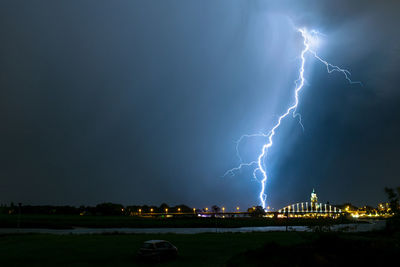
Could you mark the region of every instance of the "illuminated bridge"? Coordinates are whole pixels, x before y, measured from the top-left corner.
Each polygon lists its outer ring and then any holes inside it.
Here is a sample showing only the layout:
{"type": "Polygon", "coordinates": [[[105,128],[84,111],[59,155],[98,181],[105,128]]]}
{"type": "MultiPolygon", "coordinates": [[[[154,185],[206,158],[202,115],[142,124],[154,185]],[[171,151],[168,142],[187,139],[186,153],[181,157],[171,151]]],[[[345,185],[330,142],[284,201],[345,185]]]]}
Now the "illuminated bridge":
{"type": "Polygon", "coordinates": [[[334,206],[327,204],[317,203],[317,204],[305,202],[300,202],[302,203],[297,203],[290,205],[286,206],[277,212],[286,214],[287,213],[299,214],[312,213],[318,213],[331,214],[342,213],[341,209],[338,208],[334,206]]]}
{"type": "Polygon", "coordinates": [[[329,216],[336,217],[341,215],[342,210],[336,207],[329,204],[317,203],[318,198],[314,190],[311,194],[311,202],[301,202],[289,205],[282,208],[278,210],[278,214],[285,215],[290,217],[317,216],[329,216]]]}

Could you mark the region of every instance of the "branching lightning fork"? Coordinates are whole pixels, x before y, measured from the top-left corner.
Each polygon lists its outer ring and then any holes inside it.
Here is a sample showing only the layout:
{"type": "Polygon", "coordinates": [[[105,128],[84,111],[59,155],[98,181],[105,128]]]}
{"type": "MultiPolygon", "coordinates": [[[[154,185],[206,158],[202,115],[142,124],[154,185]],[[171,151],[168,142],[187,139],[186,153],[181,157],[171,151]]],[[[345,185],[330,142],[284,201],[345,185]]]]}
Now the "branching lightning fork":
{"type": "Polygon", "coordinates": [[[296,86],[294,91],[295,99],[294,103],[286,110],[286,112],[279,117],[277,122],[267,134],[263,133],[255,134],[247,134],[240,137],[236,144],[236,149],[237,155],[240,160],[240,165],[227,171],[224,175],[225,176],[229,174],[233,175],[244,167],[254,167],[253,174],[253,178],[261,182],[261,190],[259,194],[259,198],[262,206],[265,210],[266,204],[266,199],[265,188],[267,179],[268,179],[265,161],[268,153],[268,149],[273,145],[273,138],[275,135],[277,130],[281,124],[283,119],[287,117],[290,113],[295,117],[299,117],[299,122],[303,129],[303,127],[300,114],[296,112],[299,102],[299,93],[305,85],[304,70],[305,72],[306,53],[309,53],[325,65],[328,73],[337,72],[342,73],[347,81],[352,84],[358,84],[363,85],[358,81],[353,81],[350,79],[351,73],[347,70],[331,64],[317,55],[317,53],[311,49],[312,40],[321,34],[314,30],[308,32],[305,28],[297,29],[299,33],[301,33],[303,40],[304,47],[300,54],[301,62],[299,70],[299,78],[295,81],[296,86]],[[239,146],[242,141],[247,138],[251,138],[254,137],[263,137],[267,138],[266,142],[263,146],[256,160],[247,163],[243,162],[239,152],[239,146]],[[261,174],[261,180],[257,178],[258,174],[261,174]]]}

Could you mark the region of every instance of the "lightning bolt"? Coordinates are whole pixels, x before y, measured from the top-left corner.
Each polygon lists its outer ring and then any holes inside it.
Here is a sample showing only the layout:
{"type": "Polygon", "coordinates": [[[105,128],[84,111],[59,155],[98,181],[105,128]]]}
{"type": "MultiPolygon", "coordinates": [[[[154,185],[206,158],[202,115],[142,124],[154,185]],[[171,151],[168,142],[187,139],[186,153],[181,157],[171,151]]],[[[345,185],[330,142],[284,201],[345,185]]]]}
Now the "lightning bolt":
{"type": "Polygon", "coordinates": [[[250,134],[242,135],[236,143],[236,153],[240,161],[240,165],[227,171],[224,175],[225,176],[229,174],[233,175],[244,167],[254,167],[253,172],[253,178],[261,182],[261,190],[259,194],[259,199],[264,210],[266,206],[266,196],[265,191],[266,183],[268,178],[265,161],[269,149],[273,144],[273,139],[284,118],[292,114],[293,118],[299,117],[299,123],[304,130],[300,114],[296,112],[299,102],[299,92],[303,89],[305,82],[304,76],[306,59],[306,54],[309,53],[319,61],[325,65],[328,73],[337,72],[341,73],[350,84],[358,84],[362,85],[362,83],[358,81],[352,81],[350,77],[351,75],[350,71],[339,67],[328,62],[320,57],[315,51],[311,49],[312,43],[320,33],[314,30],[308,31],[304,28],[296,29],[301,35],[303,39],[303,43],[304,47],[300,55],[301,62],[299,70],[299,76],[295,83],[294,95],[295,99],[294,103],[279,117],[277,122],[268,133],[250,134]],[[262,147],[261,151],[256,160],[249,162],[243,162],[239,152],[239,146],[242,141],[247,138],[252,138],[255,137],[266,137],[266,142],[262,147]],[[261,181],[257,178],[259,172],[261,175],[261,181]]]}

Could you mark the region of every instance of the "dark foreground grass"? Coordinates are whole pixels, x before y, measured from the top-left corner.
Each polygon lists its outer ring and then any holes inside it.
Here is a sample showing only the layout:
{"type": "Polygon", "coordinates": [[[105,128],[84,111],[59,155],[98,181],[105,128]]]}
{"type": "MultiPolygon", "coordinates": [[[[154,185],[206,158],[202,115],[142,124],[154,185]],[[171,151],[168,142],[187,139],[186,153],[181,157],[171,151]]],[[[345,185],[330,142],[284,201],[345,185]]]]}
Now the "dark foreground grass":
{"type": "Polygon", "coordinates": [[[0,266],[119,266],[154,265],[154,263],[141,263],[136,260],[136,252],[144,241],[152,239],[159,239],[168,240],[177,246],[179,250],[179,258],[173,261],[161,263],[162,266],[232,266],[311,266],[322,264],[329,266],[336,266],[335,262],[345,266],[348,258],[354,260],[356,264],[361,257],[366,261],[374,259],[384,260],[379,255],[386,257],[392,257],[400,253],[400,233],[385,234],[384,232],[360,233],[356,234],[334,233],[278,232],[259,233],[214,233],[187,235],[169,234],[115,234],[93,235],[71,235],[27,234],[0,235],[0,266]]]}
{"type": "Polygon", "coordinates": [[[22,234],[6,235],[0,236],[0,266],[119,266],[148,265],[136,261],[135,256],[138,249],[145,240],[156,239],[168,240],[177,246],[179,250],[179,256],[177,260],[161,264],[165,266],[222,266],[232,257],[247,250],[261,248],[266,242],[275,242],[281,245],[291,245],[304,243],[315,237],[313,233],[279,232],[270,232],[268,233],[214,233],[189,235],[167,234],[135,234],[81,235],[22,234]]]}
{"type": "Polygon", "coordinates": [[[261,247],[256,249],[250,249],[244,252],[237,254],[227,261],[227,267],[246,266],[297,266],[301,267],[318,266],[381,266],[393,264],[392,266],[398,266],[398,256],[400,253],[400,236],[395,233],[386,234],[382,232],[381,234],[376,233],[349,235],[327,233],[321,234],[315,239],[307,242],[289,245],[283,245],[272,242],[268,242],[261,247]]]}

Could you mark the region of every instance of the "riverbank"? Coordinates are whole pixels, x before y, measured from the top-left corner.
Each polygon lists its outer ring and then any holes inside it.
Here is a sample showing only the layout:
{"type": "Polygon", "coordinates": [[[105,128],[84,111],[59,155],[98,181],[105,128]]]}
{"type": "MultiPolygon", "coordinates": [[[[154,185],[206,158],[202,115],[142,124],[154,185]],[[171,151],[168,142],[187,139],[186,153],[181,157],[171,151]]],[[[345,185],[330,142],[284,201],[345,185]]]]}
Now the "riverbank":
{"type": "Polygon", "coordinates": [[[165,234],[169,233],[176,234],[189,234],[212,233],[238,233],[261,232],[284,232],[288,231],[307,232],[327,231],[334,232],[360,232],[379,231],[385,229],[386,221],[371,221],[367,223],[360,223],[338,224],[327,226],[275,226],[253,227],[220,228],[216,227],[202,228],[155,228],[84,228],[62,229],[30,228],[0,228],[0,234],[26,234],[30,233],[51,234],[64,235],[73,234],[77,235],[88,234],[118,234],[116,233],[125,234],[165,234]]]}
{"type": "Polygon", "coordinates": [[[282,226],[327,226],[352,223],[357,222],[344,218],[335,219],[321,218],[288,218],[262,218],[257,217],[239,218],[170,218],[153,218],[125,216],[89,216],[67,215],[20,215],[22,216],[1,214],[0,217],[0,228],[34,228],[57,229],[94,228],[228,228],[251,227],[282,226]]]}

